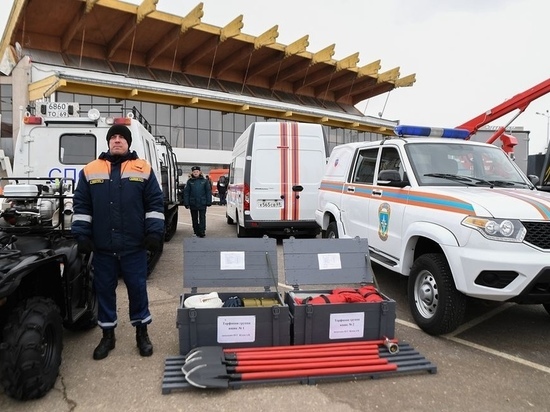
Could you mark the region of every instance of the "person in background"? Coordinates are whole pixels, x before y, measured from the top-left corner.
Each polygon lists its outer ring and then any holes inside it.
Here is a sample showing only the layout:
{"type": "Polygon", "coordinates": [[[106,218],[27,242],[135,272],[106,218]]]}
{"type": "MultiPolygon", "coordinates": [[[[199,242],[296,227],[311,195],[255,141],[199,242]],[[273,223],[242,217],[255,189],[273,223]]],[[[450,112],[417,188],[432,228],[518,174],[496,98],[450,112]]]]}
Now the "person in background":
{"type": "Polygon", "coordinates": [[[209,175],[207,173],[204,177],[209,183],[212,188],[212,181],[209,175]]]}
{"type": "Polygon", "coordinates": [[[220,205],[226,205],[227,185],[227,177],[225,176],[221,176],[218,180],[217,185],[217,189],[220,202],[220,205]]]}
{"type": "Polygon", "coordinates": [[[145,159],[139,159],[136,152],[128,150],[133,140],[131,132],[125,125],[114,125],[108,130],[106,138],[109,150],[100,154],[99,158],[89,163],[81,170],[74,196],[74,212],[71,230],[74,235],[81,253],[93,253],[94,278],[93,283],[98,300],[98,323],[104,335],[93,353],[93,359],[98,360],[105,358],[115,347],[115,329],[117,325],[117,313],[116,292],[119,276],[123,279],[128,291],[130,323],[136,328],[136,341],[140,356],[152,356],[153,346],[148,335],[147,326],[151,321],[146,283],[147,277],[147,251],[159,251],[164,234],[164,217],[163,194],[150,164],[145,159]]]}
{"type": "Polygon", "coordinates": [[[206,227],[206,213],[207,207],[211,206],[212,202],[212,190],[210,181],[203,176],[199,166],[193,166],[191,170],[191,176],[186,183],[183,194],[183,204],[185,208],[190,210],[194,234],[199,237],[205,237],[206,227]]]}

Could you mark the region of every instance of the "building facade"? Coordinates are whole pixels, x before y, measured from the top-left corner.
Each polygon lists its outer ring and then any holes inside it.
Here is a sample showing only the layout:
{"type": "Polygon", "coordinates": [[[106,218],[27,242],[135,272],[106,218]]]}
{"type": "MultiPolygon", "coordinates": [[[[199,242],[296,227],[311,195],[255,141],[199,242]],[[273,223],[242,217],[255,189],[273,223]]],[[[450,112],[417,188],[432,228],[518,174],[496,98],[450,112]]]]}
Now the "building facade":
{"type": "Polygon", "coordinates": [[[52,4],[47,0],[22,0],[14,2],[0,46],[2,141],[5,152],[10,152],[9,138],[16,139],[22,112],[36,101],[71,101],[95,107],[102,111],[137,109],[152,126],[153,134],[164,135],[172,145],[182,166],[198,163],[210,168],[229,164],[230,152],[237,137],[254,121],[294,121],[323,124],[330,149],[340,143],[377,139],[393,133],[396,121],[365,115],[356,108],[357,103],[397,88],[413,86],[415,74],[402,77],[397,67],[382,72],[380,59],[358,67],[358,52],[340,60],[333,59],[335,44],[313,53],[307,50],[308,35],[286,45],[275,42],[279,32],[276,26],[257,36],[242,33],[243,16],[239,16],[222,28],[203,23],[202,2],[182,17],[156,11],[156,1],[145,0],[138,6],[118,1],[102,2],[70,0],[57,0],[57,13],[49,13],[52,4]]]}

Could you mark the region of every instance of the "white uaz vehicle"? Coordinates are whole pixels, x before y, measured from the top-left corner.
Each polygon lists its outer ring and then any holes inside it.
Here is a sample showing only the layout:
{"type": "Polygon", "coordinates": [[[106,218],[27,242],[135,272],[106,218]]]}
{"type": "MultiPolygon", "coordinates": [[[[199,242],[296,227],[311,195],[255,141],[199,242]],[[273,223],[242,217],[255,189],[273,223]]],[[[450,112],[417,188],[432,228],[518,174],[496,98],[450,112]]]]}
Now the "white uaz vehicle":
{"type": "MultiPolygon", "coordinates": [[[[324,237],[333,238],[363,237],[368,239],[372,261],[408,277],[408,300],[414,320],[426,332],[433,335],[449,333],[462,324],[468,296],[489,300],[543,305],[550,314],[550,193],[539,191],[504,152],[496,146],[453,138],[409,137],[413,133],[424,133],[430,129],[399,126],[395,132],[401,136],[381,141],[351,143],[335,147],[331,154],[320,189],[316,218],[324,237]]],[[[442,137],[462,135],[460,130],[438,129],[442,137]]]]}

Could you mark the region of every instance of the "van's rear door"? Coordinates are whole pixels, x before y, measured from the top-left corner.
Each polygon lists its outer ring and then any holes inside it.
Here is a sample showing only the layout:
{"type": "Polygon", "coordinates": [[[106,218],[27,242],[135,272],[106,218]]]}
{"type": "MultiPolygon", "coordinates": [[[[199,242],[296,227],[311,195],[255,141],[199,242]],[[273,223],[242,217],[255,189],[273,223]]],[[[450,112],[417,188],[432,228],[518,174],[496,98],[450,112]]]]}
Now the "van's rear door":
{"type": "Polygon", "coordinates": [[[77,179],[79,171],[87,163],[97,158],[96,137],[93,130],[86,126],[82,127],[67,124],[63,125],[37,126],[28,131],[27,143],[24,147],[26,155],[16,157],[14,164],[14,175],[21,176],[27,175],[37,177],[68,178],[77,179]]]}
{"type": "Polygon", "coordinates": [[[273,124],[276,128],[271,127],[269,132],[263,132],[259,127],[258,134],[254,136],[254,148],[252,154],[250,180],[250,212],[252,220],[285,221],[314,220],[318,191],[323,173],[326,160],[325,142],[321,129],[312,125],[304,125],[296,123],[273,124]]]}

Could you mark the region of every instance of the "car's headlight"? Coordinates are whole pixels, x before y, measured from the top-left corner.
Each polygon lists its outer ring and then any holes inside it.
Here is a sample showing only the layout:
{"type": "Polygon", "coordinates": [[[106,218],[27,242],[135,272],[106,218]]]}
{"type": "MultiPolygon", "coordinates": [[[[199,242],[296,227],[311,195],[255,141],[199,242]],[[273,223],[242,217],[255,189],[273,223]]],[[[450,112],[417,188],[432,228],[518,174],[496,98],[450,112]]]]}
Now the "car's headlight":
{"type": "Polygon", "coordinates": [[[462,221],[463,225],[474,229],[481,233],[485,237],[492,240],[512,242],[522,242],[526,233],[526,229],[519,220],[509,219],[500,219],[469,216],[462,221]]]}

